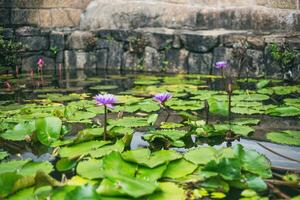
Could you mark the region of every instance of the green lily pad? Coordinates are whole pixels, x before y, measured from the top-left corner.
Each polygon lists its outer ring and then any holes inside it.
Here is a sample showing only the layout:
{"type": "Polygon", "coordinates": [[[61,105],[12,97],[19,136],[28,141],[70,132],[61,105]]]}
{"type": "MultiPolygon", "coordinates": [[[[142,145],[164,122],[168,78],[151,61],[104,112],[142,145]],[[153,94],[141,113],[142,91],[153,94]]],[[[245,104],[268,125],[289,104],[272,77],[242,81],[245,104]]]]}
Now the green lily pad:
{"type": "Polygon", "coordinates": [[[62,126],[62,122],[59,118],[55,117],[45,117],[47,118],[37,119],[35,123],[36,127],[36,129],[37,137],[40,142],[45,145],[51,145],[51,143],[59,139],[61,132],[62,126]]]}
{"type": "Polygon", "coordinates": [[[214,159],[217,152],[214,148],[210,147],[201,147],[199,148],[193,149],[184,154],[184,158],[189,161],[195,164],[200,165],[204,165],[208,163],[209,162],[214,159]]]}
{"type": "Polygon", "coordinates": [[[267,133],[266,137],[267,139],[277,143],[292,145],[300,146],[300,131],[295,131],[287,130],[285,131],[277,132],[273,132],[267,133]]]}

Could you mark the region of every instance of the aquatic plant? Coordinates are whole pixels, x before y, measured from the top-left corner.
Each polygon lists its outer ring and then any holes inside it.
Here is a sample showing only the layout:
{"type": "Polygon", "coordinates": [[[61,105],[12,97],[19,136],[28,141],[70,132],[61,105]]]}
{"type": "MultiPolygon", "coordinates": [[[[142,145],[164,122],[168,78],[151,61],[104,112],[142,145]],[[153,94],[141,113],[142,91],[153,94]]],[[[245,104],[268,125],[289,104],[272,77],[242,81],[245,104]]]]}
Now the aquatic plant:
{"type": "Polygon", "coordinates": [[[172,98],[172,94],[167,92],[163,93],[159,93],[155,95],[153,99],[158,102],[163,106],[164,106],[165,102],[172,98]]]}
{"type": "Polygon", "coordinates": [[[103,123],[104,129],[104,140],[108,139],[107,138],[107,108],[113,108],[113,103],[114,105],[117,101],[117,100],[114,95],[110,94],[99,94],[95,96],[95,98],[96,104],[101,106],[102,104],[104,107],[104,125],[103,123]]]}

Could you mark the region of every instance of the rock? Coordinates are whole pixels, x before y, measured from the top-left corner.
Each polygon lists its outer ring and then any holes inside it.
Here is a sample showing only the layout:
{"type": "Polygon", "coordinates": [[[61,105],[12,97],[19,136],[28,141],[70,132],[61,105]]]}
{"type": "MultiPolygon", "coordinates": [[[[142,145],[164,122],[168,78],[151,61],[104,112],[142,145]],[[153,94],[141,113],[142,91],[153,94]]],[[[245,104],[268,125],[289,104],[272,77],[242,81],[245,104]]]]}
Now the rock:
{"type": "Polygon", "coordinates": [[[96,57],[94,53],[92,52],[86,53],[88,52],[78,51],[65,51],[65,68],[68,69],[95,69],[96,67],[96,57]]]}
{"type": "Polygon", "coordinates": [[[108,54],[107,68],[113,70],[120,70],[122,65],[123,51],[123,44],[115,41],[109,41],[108,54]]]}
{"type": "Polygon", "coordinates": [[[45,64],[43,70],[53,70],[55,67],[55,63],[54,59],[47,57],[43,55],[30,55],[28,56],[24,56],[22,59],[22,70],[29,72],[32,70],[30,69],[36,69],[37,67],[37,63],[40,58],[42,58],[43,59],[45,64]]]}
{"type": "Polygon", "coordinates": [[[147,47],[145,48],[144,65],[144,70],[146,71],[157,72],[161,71],[162,67],[163,56],[155,49],[151,47],[147,47]]]}
{"type": "Polygon", "coordinates": [[[163,62],[167,62],[165,67],[166,72],[179,73],[187,72],[188,71],[187,68],[188,64],[187,63],[188,53],[189,52],[184,49],[179,50],[177,49],[171,49],[167,51],[166,50],[165,59],[163,62]]]}
{"type": "Polygon", "coordinates": [[[218,39],[218,35],[202,35],[201,33],[199,34],[196,33],[191,31],[192,32],[185,33],[181,35],[181,38],[182,40],[184,48],[192,52],[203,53],[209,52],[210,51],[215,47],[217,46],[219,42],[218,39]]]}
{"type": "Polygon", "coordinates": [[[50,48],[57,48],[57,50],[64,50],[65,46],[64,33],[62,32],[54,31],[50,33],[50,48]]]}
{"type": "Polygon", "coordinates": [[[264,38],[259,36],[249,36],[248,38],[247,36],[247,41],[249,45],[249,48],[253,49],[262,50],[264,49],[265,43],[264,38]]]}
{"type": "Polygon", "coordinates": [[[107,68],[108,54],[108,49],[99,49],[101,50],[97,50],[96,53],[96,68],[99,69],[105,69],[107,68]]]}
{"type": "Polygon", "coordinates": [[[212,65],[212,61],[213,57],[211,53],[203,54],[194,53],[190,53],[188,59],[188,69],[189,73],[197,73],[206,74],[210,74],[212,65]]]}
{"type": "Polygon", "coordinates": [[[158,50],[162,50],[167,49],[172,47],[174,36],[171,34],[159,33],[151,32],[149,33],[145,33],[144,36],[147,45],[158,50]]]}
{"type": "Polygon", "coordinates": [[[30,26],[23,26],[25,27],[21,27],[17,29],[16,30],[16,35],[19,36],[40,36],[41,34],[41,30],[38,28],[30,26]]]}
{"type": "Polygon", "coordinates": [[[95,37],[94,36],[91,32],[75,31],[69,37],[67,41],[67,45],[68,49],[83,50],[89,49],[93,47],[95,45],[96,41],[95,37]]]}
{"type": "Polygon", "coordinates": [[[141,59],[139,58],[137,54],[129,52],[130,51],[128,51],[123,54],[123,63],[122,70],[126,71],[127,70],[141,70],[140,68],[142,67],[141,63],[141,59]]]}
{"type": "Polygon", "coordinates": [[[42,36],[29,36],[27,37],[20,37],[20,42],[24,45],[27,50],[32,51],[37,51],[44,50],[48,49],[49,45],[49,42],[47,38],[42,36]]]}
{"type": "MultiPolygon", "coordinates": [[[[262,76],[265,70],[264,57],[264,55],[262,51],[254,50],[247,50],[247,54],[249,59],[249,63],[248,67],[249,71],[249,75],[253,77],[257,77],[262,76]]],[[[242,74],[243,75],[245,75],[245,66],[242,74]]]]}

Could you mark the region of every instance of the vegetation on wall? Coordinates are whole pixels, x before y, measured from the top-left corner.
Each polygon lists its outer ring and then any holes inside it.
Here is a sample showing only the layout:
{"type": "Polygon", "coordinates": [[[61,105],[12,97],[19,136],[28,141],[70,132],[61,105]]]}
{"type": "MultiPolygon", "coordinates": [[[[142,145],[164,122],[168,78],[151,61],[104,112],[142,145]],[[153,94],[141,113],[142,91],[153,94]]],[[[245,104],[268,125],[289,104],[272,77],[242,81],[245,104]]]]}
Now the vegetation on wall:
{"type": "Polygon", "coordinates": [[[16,42],[11,39],[5,39],[3,35],[3,30],[0,26],[0,70],[8,70],[8,68],[10,68],[14,69],[21,64],[21,58],[19,54],[23,47],[23,46],[20,42],[16,42]]]}

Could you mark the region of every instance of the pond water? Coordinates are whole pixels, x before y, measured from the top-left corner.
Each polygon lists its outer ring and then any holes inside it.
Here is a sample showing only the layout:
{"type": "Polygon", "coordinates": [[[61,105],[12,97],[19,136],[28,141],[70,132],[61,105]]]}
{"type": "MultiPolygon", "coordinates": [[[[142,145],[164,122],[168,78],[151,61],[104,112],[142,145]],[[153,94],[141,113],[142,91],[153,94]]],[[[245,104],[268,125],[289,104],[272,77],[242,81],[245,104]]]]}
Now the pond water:
{"type": "MultiPolygon", "coordinates": [[[[100,176],[95,176],[82,167],[82,162],[87,162],[89,166],[98,166],[94,163],[97,159],[107,156],[111,151],[136,150],[147,148],[154,152],[164,149],[168,151],[174,150],[186,155],[193,150],[213,147],[222,152],[227,147],[240,148],[240,144],[246,149],[255,151],[266,156],[270,160],[273,170],[282,177],[287,171],[295,173],[300,173],[300,83],[285,83],[280,80],[268,78],[237,78],[233,80],[233,92],[230,98],[231,105],[228,109],[227,79],[220,76],[189,74],[185,75],[144,73],[140,74],[100,71],[94,72],[77,70],[58,73],[46,72],[42,75],[22,74],[16,78],[11,75],[0,75],[0,84],[4,87],[0,88],[0,117],[1,121],[0,132],[0,157],[3,163],[7,164],[13,160],[23,161],[29,159],[35,162],[46,162],[51,163],[51,170],[45,169],[56,179],[66,178],[75,182],[79,180],[73,180],[75,168],[79,176],[90,179],[104,178],[100,176]],[[79,152],[86,151],[87,147],[70,150],[77,145],[101,140],[103,135],[104,113],[103,106],[96,106],[93,97],[99,93],[110,93],[116,95],[117,101],[116,107],[108,112],[108,124],[109,136],[114,145],[100,144],[88,144],[94,146],[89,151],[91,158],[79,152]],[[154,95],[162,92],[168,92],[172,94],[172,98],[161,108],[159,104],[152,99],[154,95]],[[51,125],[61,123],[58,137],[51,125]],[[122,139],[125,145],[122,150],[118,142],[122,139]],[[100,146],[109,147],[101,151],[91,152],[93,150],[101,150],[100,146]],[[55,116],[49,121],[44,119],[55,116]]],[[[24,190],[10,189],[0,192],[0,197],[6,197],[18,191],[11,199],[23,198],[22,191],[29,193],[34,193],[30,183],[24,190]]],[[[99,187],[96,192],[110,196],[114,193],[99,187]]],[[[144,195],[135,195],[128,191],[123,191],[123,196],[139,198],[144,195]]],[[[160,185],[161,189],[167,193],[173,190],[167,185],[160,185]]],[[[226,188],[212,190],[202,185],[207,191],[222,192],[226,193],[226,188]]],[[[149,199],[166,199],[161,196],[150,195],[149,199]]],[[[44,190],[45,194],[53,193],[53,182],[52,187],[44,190]]],[[[294,196],[298,190],[288,189],[288,194],[294,196]]],[[[277,199],[276,194],[269,194],[270,199],[277,199]]],[[[200,164],[192,159],[185,158],[190,162],[200,164]]],[[[28,168],[28,172],[32,173],[38,171],[28,168]]],[[[93,190],[87,186],[81,190],[93,190]]],[[[257,157],[253,157],[249,162],[254,162],[257,157]]],[[[19,168],[13,165],[18,170],[23,169],[25,165],[19,168]]],[[[92,183],[85,180],[80,180],[84,183],[92,183]]],[[[131,157],[123,159],[133,161],[131,157]]],[[[189,194],[185,192],[186,200],[189,194]]],[[[116,177],[108,179],[113,181],[116,177]]],[[[212,200],[214,194],[210,194],[212,200]]]]}

